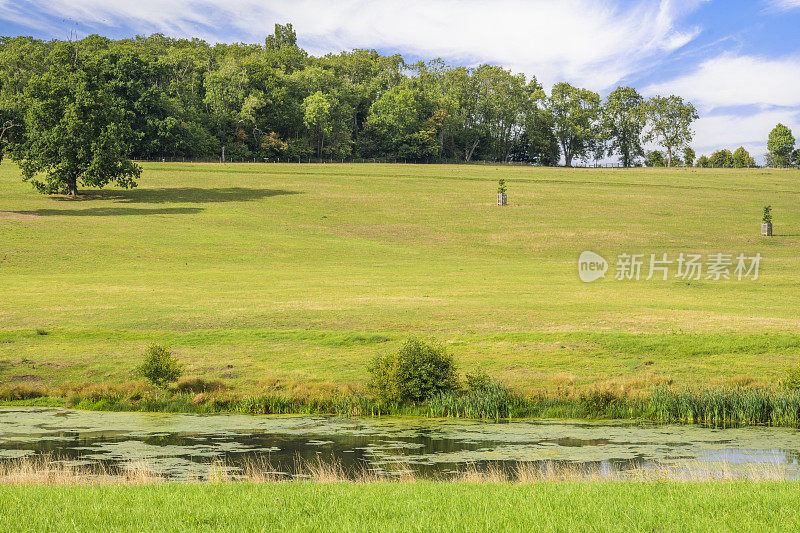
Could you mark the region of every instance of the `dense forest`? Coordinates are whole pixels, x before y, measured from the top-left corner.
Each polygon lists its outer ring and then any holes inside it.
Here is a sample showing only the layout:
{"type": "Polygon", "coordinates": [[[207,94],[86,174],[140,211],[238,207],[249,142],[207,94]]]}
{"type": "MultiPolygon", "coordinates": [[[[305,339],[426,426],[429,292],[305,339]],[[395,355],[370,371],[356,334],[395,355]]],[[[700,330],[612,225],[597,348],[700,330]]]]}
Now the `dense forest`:
{"type": "MultiPolygon", "coordinates": [[[[278,25],[263,44],[210,44],[198,39],[173,39],[159,34],[116,41],[96,35],[73,41],[44,41],[26,37],[0,38],[0,153],[9,152],[19,160],[31,159],[27,154],[56,150],[51,159],[64,160],[64,151],[92,150],[111,156],[90,164],[114,166],[123,158],[147,160],[174,159],[244,161],[304,160],[308,158],[437,161],[515,161],[546,165],[597,160],[616,155],[623,166],[693,164],[694,155],[689,146],[696,109],[676,95],[644,99],[635,89],[621,86],[604,99],[589,90],[558,82],[547,94],[536,78],[513,73],[499,66],[451,67],[439,60],[407,64],[400,55],[383,55],[373,50],[355,50],[314,58],[298,46],[295,31],[288,25],[278,25]],[[642,145],[649,142],[664,150],[646,154],[642,145]],[[57,136],[62,144],[49,142],[57,136]]],[[[31,176],[45,167],[26,169],[31,176]]]]}

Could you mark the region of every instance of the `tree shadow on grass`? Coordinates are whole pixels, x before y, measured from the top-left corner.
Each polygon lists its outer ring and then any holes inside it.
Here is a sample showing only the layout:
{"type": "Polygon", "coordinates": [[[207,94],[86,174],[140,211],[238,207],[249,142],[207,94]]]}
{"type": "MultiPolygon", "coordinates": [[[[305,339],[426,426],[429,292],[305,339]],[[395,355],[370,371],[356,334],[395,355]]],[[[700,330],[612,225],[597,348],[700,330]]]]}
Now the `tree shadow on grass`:
{"type": "Polygon", "coordinates": [[[252,201],[276,196],[300,194],[302,192],[277,189],[258,189],[237,187],[219,188],[168,188],[113,190],[86,190],[76,198],[65,196],[53,196],[53,199],[64,201],[110,200],[119,203],[139,203],[148,204],[171,203],[208,203],[252,201]]]}
{"type": "Polygon", "coordinates": [[[205,210],[201,208],[138,208],[116,207],[96,207],[98,208],[76,209],[42,209],[26,211],[18,211],[10,212],[24,217],[69,216],[116,216],[174,214],[195,214],[205,210]]]}

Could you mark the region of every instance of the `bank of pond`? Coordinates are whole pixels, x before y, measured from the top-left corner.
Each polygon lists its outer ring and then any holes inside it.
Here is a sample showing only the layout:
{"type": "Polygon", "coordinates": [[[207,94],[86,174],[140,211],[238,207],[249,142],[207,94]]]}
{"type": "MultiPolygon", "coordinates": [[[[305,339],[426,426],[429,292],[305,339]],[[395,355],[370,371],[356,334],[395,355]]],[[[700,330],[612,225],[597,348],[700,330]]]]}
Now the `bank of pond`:
{"type": "Polygon", "coordinates": [[[423,402],[393,402],[358,394],[311,397],[297,397],[277,393],[240,397],[227,392],[168,391],[153,389],[145,390],[105,387],[93,388],[83,394],[48,395],[46,391],[16,386],[3,390],[0,399],[7,405],[51,406],[100,411],[176,412],[201,414],[216,413],[259,414],[321,414],[364,417],[403,416],[489,420],[554,419],[646,420],[659,423],[686,423],[717,427],[755,425],[800,428],[800,391],[777,388],[734,388],[676,389],[660,386],[639,397],[617,395],[609,391],[590,391],[570,397],[541,395],[532,397],[523,397],[503,387],[495,387],[467,392],[450,392],[438,394],[423,402]]]}

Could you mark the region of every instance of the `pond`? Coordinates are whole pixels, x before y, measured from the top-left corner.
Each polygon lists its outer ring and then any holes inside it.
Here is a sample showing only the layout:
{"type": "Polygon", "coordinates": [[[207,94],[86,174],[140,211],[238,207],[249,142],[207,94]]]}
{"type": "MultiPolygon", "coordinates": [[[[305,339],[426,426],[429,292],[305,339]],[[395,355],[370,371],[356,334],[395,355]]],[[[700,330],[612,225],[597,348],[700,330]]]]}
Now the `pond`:
{"type": "Polygon", "coordinates": [[[465,420],[406,418],[346,418],[327,416],[258,416],[223,414],[211,415],[94,412],[51,408],[26,408],[0,407],[0,460],[48,454],[76,465],[102,464],[113,469],[134,461],[145,461],[151,470],[177,479],[203,476],[209,472],[208,463],[223,462],[233,470],[250,459],[267,460],[275,471],[291,474],[298,461],[337,461],[347,472],[366,469],[382,473],[408,469],[420,476],[446,476],[469,467],[479,470],[493,464],[512,469],[519,462],[547,468],[566,465],[596,475],[613,477],[633,468],[663,468],[702,473],[726,472],[744,476],[763,471],[799,478],[800,432],[792,429],[758,427],[723,429],[627,422],[594,422],[567,420],[522,420],[497,423],[465,420]]]}

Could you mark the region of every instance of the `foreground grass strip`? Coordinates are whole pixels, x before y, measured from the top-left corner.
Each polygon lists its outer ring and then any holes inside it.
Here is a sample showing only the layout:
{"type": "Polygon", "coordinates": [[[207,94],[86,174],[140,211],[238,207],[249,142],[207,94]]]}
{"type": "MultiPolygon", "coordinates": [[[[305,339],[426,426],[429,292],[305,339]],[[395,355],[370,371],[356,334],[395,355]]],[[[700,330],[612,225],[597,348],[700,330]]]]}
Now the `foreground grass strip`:
{"type": "Polygon", "coordinates": [[[0,529],[7,531],[103,530],[128,531],[270,530],[293,531],[453,531],[524,530],[649,531],[783,531],[800,529],[800,491],[796,482],[717,482],[695,483],[657,482],[580,482],[521,484],[425,482],[405,483],[389,482],[364,484],[295,482],[285,483],[110,485],[57,487],[39,486],[0,486],[0,529]]]}

